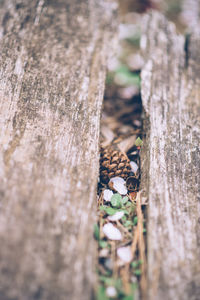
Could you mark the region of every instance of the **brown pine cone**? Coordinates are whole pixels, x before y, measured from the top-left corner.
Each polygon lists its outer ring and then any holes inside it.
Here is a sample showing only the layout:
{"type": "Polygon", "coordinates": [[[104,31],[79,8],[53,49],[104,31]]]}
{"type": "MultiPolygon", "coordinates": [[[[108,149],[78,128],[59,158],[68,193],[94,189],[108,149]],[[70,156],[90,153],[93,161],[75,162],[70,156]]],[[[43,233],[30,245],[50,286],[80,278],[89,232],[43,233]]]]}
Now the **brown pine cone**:
{"type": "Polygon", "coordinates": [[[108,183],[109,180],[113,177],[117,176],[121,177],[125,179],[128,177],[130,172],[131,172],[130,161],[127,156],[127,155],[122,152],[116,148],[110,146],[105,148],[101,148],[100,155],[100,180],[104,183],[108,183]]]}

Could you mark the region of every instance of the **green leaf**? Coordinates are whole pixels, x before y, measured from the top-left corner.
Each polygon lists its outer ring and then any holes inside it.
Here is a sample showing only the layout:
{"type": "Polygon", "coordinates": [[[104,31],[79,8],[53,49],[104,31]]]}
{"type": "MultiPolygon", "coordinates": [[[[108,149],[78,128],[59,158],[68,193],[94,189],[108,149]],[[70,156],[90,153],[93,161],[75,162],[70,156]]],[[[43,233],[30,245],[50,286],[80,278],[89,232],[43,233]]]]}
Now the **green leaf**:
{"type": "Polygon", "coordinates": [[[109,285],[113,285],[113,279],[114,278],[105,276],[101,275],[103,276],[99,276],[99,280],[103,282],[104,284],[109,285]]]}
{"type": "Polygon", "coordinates": [[[143,229],[143,233],[146,233],[147,230],[144,228],[143,229]]]}
{"type": "Polygon", "coordinates": [[[100,232],[99,227],[96,223],[94,226],[94,236],[96,240],[99,240],[100,236],[100,232]]]}
{"type": "Polygon", "coordinates": [[[112,216],[113,215],[117,212],[117,209],[111,208],[113,207],[108,207],[106,210],[106,212],[107,214],[112,216]]]}
{"type": "Polygon", "coordinates": [[[135,142],[135,144],[137,147],[141,147],[143,143],[143,142],[140,137],[138,137],[135,142]]]}
{"type": "Polygon", "coordinates": [[[128,227],[133,225],[133,223],[131,221],[127,220],[124,224],[125,227],[128,227]]]}
{"type": "Polygon", "coordinates": [[[133,298],[134,300],[133,295],[128,295],[124,297],[123,296],[122,300],[133,300],[133,298]]]}
{"type": "Polygon", "coordinates": [[[129,214],[128,210],[124,209],[121,210],[119,210],[124,212],[124,214],[129,215],[129,214]]]}
{"type": "Polygon", "coordinates": [[[121,65],[116,71],[115,78],[117,77],[118,80],[122,86],[124,86],[135,85],[139,87],[140,85],[140,76],[136,73],[131,72],[126,65],[121,65]]]}
{"type": "Polygon", "coordinates": [[[121,218],[123,220],[121,221],[126,221],[126,216],[125,215],[121,218]]]}
{"type": "Polygon", "coordinates": [[[134,271],[134,273],[136,276],[140,276],[142,272],[140,271],[142,270],[138,269],[134,271]]]}
{"type": "Polygon", "coordinates": [[[108,247],[108,243],[106,241],[102,240],[99,241],[99,246],[102,248],[104,248],[108,247]]]}
{"type": "Polygon", "coordinates": [[[137,268],[143,263],[142,260],[137,260],[139,261],[134,261],[131,263],[131,267],[136,268],[137,268]]]}
{"type": "Polygon", "coordinates": [[[99,280],[103,282],[106,286],[113,286],[117,289],[120,290],[122,287],[122,283],[120,278],[115,279],[115,278],[104,276],[100,275],[102,276],[99,276],[99,280]]]}
{"type": "Polygon", "coordinates": [[[136,268],[138,267],[138,262],[137,261],[133,261],[131,264],[131,267],[136,268]]]}
{"type": "Polygon", "coordinates": [[[133,220],[133,225],[137,225],[138,219],[138,217],[136,215],[133,220]]]}
{"type": "Polygon", "coordinates": [[[105,209],[105,205],[101,205],[100,207],[99,205],[99,210],[104,211],[105,209]]]}
{"type": "Polygon", "coordinates": [[[100,205],[100,210],[104,211],[109,215],[114,215],[118,210],[113,208],[109,206],[102,205],[101,207],[100,205]]]}
{"type": "Polygon", "coordinates": [[[123,197],[121,200],[121,204],[123,205],[127,203],[129,199],[127,196],[123,197]]]}
{"type": "Polygon", "coordinates": [[[122,197],[119,193],[115,194],[111,197],[111,203],[113,207],[119,207],[117,208],[121,207],[121,203],[122,197]]]}
{"type": "Polygon", "coordinates": [[[116,279],[115,278],[114,285],[115,287],[119,292],[122,288],[122,282],[120,278],[116,279]]]}
{"type": "Polygon", "coordinates": [[[132,292],[133,292],[138,289],[138,284],[139,283],[135,282],[131,284],[131,288],[132,292]]]}
{"type": "Polygon", "coordinates": [[[129,200],[126,204],[126,207],[128,207],[132,206],[132,204],[129,200]]]}
{"type": "Polygon", "coordinates": [[[97,293],[97,300],[109,300],[109,299],[106,294],[106,290],[103,286],[99,286],[97,293]]]}

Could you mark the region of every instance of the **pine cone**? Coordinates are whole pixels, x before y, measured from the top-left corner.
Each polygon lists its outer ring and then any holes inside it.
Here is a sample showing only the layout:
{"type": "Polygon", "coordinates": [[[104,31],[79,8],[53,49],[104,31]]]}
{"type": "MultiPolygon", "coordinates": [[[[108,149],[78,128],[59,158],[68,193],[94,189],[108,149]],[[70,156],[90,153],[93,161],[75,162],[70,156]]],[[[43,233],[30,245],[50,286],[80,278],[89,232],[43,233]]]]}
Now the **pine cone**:
{"type": "Polygon", "coordinates": [[[125,179],[128,177],[130,172],[131,172],[130,161],[126,155],[127,154],[125,154],[119,150],[110,146],[111,147],[101,148],[100,157],[100,180],[104,183],[108,183],[109,179],[113,177],[117,176],[121,177],[125,179]]]}

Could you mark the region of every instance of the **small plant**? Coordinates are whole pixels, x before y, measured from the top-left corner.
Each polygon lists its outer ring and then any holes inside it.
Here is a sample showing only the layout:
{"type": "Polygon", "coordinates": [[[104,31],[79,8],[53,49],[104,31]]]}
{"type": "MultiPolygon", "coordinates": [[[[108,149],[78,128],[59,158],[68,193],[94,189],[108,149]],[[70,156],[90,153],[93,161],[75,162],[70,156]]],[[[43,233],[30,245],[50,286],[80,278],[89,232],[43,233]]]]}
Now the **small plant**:
{"type": "Polygon", "coordinates": [[[137,147],[141,147],[143,144],[143,142],[140,137],[138,137],[135,142],[135,144],[137,147]]]}

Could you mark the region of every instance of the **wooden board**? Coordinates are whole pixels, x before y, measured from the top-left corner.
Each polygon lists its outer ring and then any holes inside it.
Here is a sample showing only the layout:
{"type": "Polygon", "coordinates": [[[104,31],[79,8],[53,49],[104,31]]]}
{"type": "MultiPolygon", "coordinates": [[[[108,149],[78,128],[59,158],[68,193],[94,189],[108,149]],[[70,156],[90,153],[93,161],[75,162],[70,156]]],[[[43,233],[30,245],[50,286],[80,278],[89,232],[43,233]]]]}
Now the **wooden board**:
{"type": "Polygon", "coordinates": [[[200,195],[200,183],[199,179],[200,163],[200,153],[199,149],[200,143],[200,32],[198,27],[194,28],[190,36],[186,41],[183,36],[177,35],[174,25],[170,23],[161,15],[157,13],[152,13],[144,19],[144,32],[141,43],[146,61],[142,74],[142,98],[145,116],[145,135],[142,159],[142,182],[143,192],[149,203],[148,212],[148,300],[189,300],[197,300],[200,296],[200,209],[199,205],[200,195]]]}
{"type": "Polygon", "coordinates": [[[96,188],[98,173],[98,148],[100,112],[104,88],[106,60],[113,47],[109,46],[114,41],[116,25],[115,6],[103,0],[75,1],[68,0],[48,1],[3,0],[0,4],[0,143],[0,294],[1,300],[12,299],[28,300],[35,299],[61,300],[66,299],[90,299],[95,278],[94,268],[95,246],[93,239],[93,226],[95,221],[96,203],[96,188]]]}

